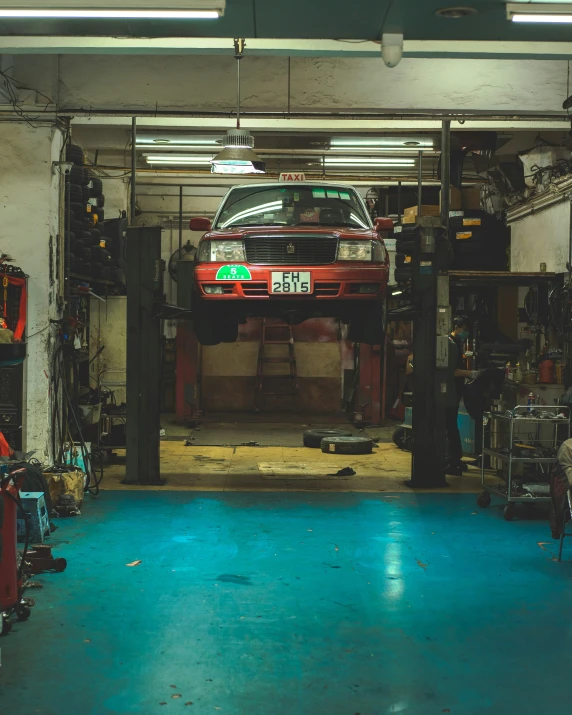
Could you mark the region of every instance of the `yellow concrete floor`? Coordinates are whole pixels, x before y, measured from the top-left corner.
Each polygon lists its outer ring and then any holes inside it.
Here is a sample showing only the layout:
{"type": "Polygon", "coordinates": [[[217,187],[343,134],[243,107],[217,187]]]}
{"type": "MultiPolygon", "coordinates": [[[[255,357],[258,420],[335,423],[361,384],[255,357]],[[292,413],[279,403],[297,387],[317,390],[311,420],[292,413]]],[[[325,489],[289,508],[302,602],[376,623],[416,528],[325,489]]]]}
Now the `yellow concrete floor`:
{"type": "MultiPolygon", "coordinates": [[[[317,449],[282,447],[229,447],[185,446],[183,441],[161,442],[161,477],[166,481],[163,486],[142,487],[122,484],[125,474],[125,465],[112,465],[106,468],[102,488],[109,490],[128,489],[218,491],[272,491],[403,492],[409,491],[403,482],[410,477],[411,454],[400,450],[393,444],[384,443],[377,445],[372,455],[358,456],[328,455],[317,449]],[[329,476],[346,467],[353,467],[356,476],[342,478],[329,476]]],[[[431,490],[436,492],[475,493],[481,490],[480,470],[472,467],[461,477],[447,477],[449,488],[431,490]]]]}

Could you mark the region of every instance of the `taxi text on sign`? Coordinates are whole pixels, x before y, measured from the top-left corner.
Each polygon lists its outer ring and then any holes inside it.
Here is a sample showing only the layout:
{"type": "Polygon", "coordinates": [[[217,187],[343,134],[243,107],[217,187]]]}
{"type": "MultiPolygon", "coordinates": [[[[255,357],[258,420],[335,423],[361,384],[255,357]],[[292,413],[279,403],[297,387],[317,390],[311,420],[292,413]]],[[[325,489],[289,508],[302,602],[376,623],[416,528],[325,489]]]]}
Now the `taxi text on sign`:
{"type": "Polygon", "coordinates": [[[280,173],[280,182],[298,182],[305,181],[305,173],[280,173]]]}

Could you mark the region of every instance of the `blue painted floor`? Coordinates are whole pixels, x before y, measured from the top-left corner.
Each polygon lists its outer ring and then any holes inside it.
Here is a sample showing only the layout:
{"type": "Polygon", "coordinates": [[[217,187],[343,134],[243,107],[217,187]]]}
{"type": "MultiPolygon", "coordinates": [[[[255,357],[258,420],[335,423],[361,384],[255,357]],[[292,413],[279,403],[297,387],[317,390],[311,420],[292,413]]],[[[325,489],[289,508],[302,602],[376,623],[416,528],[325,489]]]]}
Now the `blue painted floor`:
{"type": "Polygon", "coordinates": [[[175,713],[246,715],[430,715],[450,712],[454,715],[568,715],[572,710],[572,564],[551,561],[555,548],[544,520],[505,522],[499,509],[477,510],[474,495],[410,494],[392,495],[357,494],[133,492],[107,492],[85,506],[82,518],[59,521],[57,553],[70,561],[65,574],[44,576],[31,619],[1,640],[0,707],[1,715],[164,715],[175,713]],[[125,566],[140,559],[140,566],[125,566]]]}

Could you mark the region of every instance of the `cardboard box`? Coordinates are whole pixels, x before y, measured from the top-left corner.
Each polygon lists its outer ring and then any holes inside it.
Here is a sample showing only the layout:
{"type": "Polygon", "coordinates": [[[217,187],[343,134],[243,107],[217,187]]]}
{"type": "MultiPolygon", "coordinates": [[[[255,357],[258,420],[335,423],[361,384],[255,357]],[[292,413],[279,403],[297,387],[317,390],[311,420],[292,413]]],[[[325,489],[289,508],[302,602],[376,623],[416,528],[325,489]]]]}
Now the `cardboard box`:
{"type": "Polygon", "coordinates": [[[415,215],[406,215],[402,217],[402,224],[415,224],[417,220],[417,216],[415,215]]]}
{"type": "Polygon", "coordinates": [[[480,188],[473,188],[469,189],[463,189],[461,193],[462,195],[462,210],[479,210],[481,207],[481,195],[480,188]]]}
{"type": "MultiPolygon", "coordinates": [[[[455,187],[450,187],[450,203],[449,210],[452,211],[457,210],[461,210],[462,206],[462,191],[455,187]]],[[[442,202],[441,197],[441,191],[440,194],[440,206],[442,202]]]]}
{"type": "MultiPolygon", "coordinates": [[[[421,205],[421,216],[431,216],[436,217],[440,216],[440,207],[436,205],[421,205]]],[[[416,217],[418,214],[418,206],[412,206],[404,209],[404,217],[416,217]]]]}

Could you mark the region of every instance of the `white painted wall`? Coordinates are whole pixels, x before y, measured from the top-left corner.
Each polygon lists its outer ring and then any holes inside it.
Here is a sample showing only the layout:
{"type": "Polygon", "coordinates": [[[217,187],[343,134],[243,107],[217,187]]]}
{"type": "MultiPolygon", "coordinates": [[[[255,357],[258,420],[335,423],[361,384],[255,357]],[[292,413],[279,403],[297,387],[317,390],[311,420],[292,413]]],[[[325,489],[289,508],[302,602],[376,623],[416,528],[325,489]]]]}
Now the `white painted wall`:
{"type": "Polygon", "coordinates": [[[129,179],[123,176],[124,171],[120,173],[108,171],[104,174],[97,172],[103,182],[103,189],[105,197],[105,219],[112,219],[121,217],[121,212],[125,210],[129,212],[129,179]]]}
{"type": "Polygon", "coordinates": [[[49,456],[50,397],[49,390],[50,361],[53,344],[54,327],[50,327],[49,319],[59,317],[56,302],[57,280],[56,247],[59,230],[59,209],[60,175],[52,173],[52,161],[59,161],[62,142],[61,132],[48,124],[33,128],[24,123],[1,123],[0,129],[0,223],[2,230],[0,237],[0,250],[10,255],[29,277],[27,335],[29,339],[25,373],[25,408],[24,449],[37,451],[37,457],[43,459],[49,456]]]}
{"type": "Polygon", "coordinates": [[[565,200],[539,212],[528,216],[516,222],[511,225],[511,268],[513,272],[540,271],[540,263],[546,263],[548,272],[566,272],[566,263],[569,259],[570,233],[570,202],[565,200]]]}
{"type": "Polygon", "coordinates": [[[127,331],[127,296],[108,296],[105,304],[93,297],[90,302],[90,370],[90,376],[93,381],[92,386],[100,384],[114,392],[117,405],[126,402],[127,331]],[[102,346],[106,347],[99,355],[95,357],[102,346]]]}
{"type": "MultiPolygon", "coordinates": [[[[562,102],[567,96],[567,62],[563,60],[457,59],[404,58],[395,69],[387,69],[380,58],[291,57],[291,110],[405,110],[409,112],[432,109],[518,113],[533,112],[542,114],[561,113],[562,102]]],[[[159,110],[212,110],[233,111],[236,99],[236,62],[231,54],[223,56],[177,55],[172,56],[84,55],[61,55],[57,64],[49,57],[39,55],[17,56],[16,76],[23,85],[40,89],[53,98],[59,109],[159,110]]],[[[245,109],[286,111],[288,106],[288,57],[255,57],[247,55],[242,62],[243,105],[245,109]]]]}

